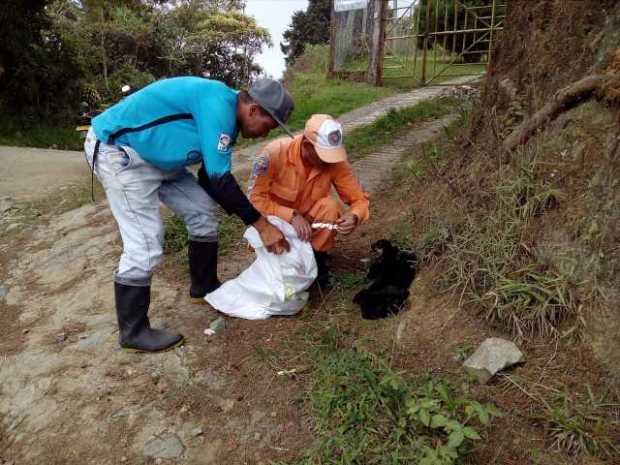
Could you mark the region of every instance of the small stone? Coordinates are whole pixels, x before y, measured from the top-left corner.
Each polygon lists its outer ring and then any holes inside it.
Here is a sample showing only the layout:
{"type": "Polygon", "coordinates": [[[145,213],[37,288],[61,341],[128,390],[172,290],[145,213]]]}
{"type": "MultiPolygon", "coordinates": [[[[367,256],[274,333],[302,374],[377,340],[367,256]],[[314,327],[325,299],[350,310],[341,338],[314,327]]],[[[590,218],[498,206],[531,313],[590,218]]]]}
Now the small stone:
{"type": "Polygon", "coordinates": [[[191,430],[191,434],[193,437],[197,437],[203,435],[204,433],[203,429],[201,427],[197,427],[191,430]]]}
{"type": "Polygon", "coordinates": [[[218,402],[218,403],[220,407],[224,413],[230,412],[234,408],[235,404],[235,400],[233,399],[222,399],[222,400],[218,402]]]}
{"type": "Polygon", "coordinates": [[[11,197],[0,197],[0,214],[2,214],[12,209],[13,207],[13,201],[11,197]]]}
{"type": "Polygon", "coordinates": [[[127,457],[126,456],[122,456],[120,460],[121,462],[125,462],[127,461],[127,457]]]}
{"type": "Polygon", "coordinates": [[[225,327],[225,320],[221,317],[219,317],[210,324],[209,329],[210,329],[216,333],[217,333],[224,329],[225,327]]]}
{"type": "Polygon", "coordinates": [[[464,362],[463,366],[467,372],[475,376],[481,384],[487,383],[495,374],[504,369],[522,361],[524,356],[517,346],[513,342],[499,338],[489,338],[484,341],[472,355],[464,362]]]}
{"type": "Polygon", "coordinates": [[[273,411],[272,411],[270,415],[273,419],[274,418],[277,416],[277,412],[273,411]]]}
{"type": "Polygon", "coordinates": [[[261,437],[260,433],[256,432],[254,435],[254,439],[255,441],[259,441],[261,438],[261,437]]]}
{"type": "Polygon", "coordinates": [[[66,341],[67,338],[66,333],[58,333],[55,338],[57,343],[61,343],[65,341],[66,341]]]}
{"type": "Polygon", "coordinates": [[[29,329],[25,329],[22,331],[22,335],[23,333],[24,335],[29,333],[30,331],[29,329]]]}
{"type": "Polygon", "coordinates": [[[168,383],[164,380],[160,380],[157,385],[158,390],[161,394],[162,393],[166,392],[169,388],[169,387],[168,383]]]}
{"type": "Polygon", "coordinates": [[[89,336],[87,335],[82,335],[79,337],[80,341],[78,343],[78,348],[84,350],[93,348],[103,343],[108,338],[108,334],[104,333],[95,333],[89,336]]]}
{"type": "Polygon", "coordinates": [[[177,435],[173,433],[166,433],[153,438],[146,442],[143,450],[143,454],[148,457],[151,457],[157,459],[170,459],[177,458],[182,455],[184,451],[184,447],[181,441],[177,435]]]}

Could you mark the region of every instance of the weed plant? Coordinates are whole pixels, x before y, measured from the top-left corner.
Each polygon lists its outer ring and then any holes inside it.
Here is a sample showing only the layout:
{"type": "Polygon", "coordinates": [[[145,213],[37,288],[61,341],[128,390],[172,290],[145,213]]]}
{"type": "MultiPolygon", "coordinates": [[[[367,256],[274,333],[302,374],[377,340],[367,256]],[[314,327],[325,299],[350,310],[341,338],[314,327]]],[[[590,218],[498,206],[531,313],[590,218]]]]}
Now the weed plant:
{"type": "Polygon", "coordinates": [[[473,450],[476,441],[482,440],[481,432],[499,412],[496,408],[461,396],[447,382],[428,378],[410,380],[393,370],[380,358],[366,350],[361,342],[348,345],[339,340],[336,330],[330,329],[323,334],[314,355],[317,366],[316,380],[307,398],[313,413],[316,442],[296,465],[401,465],[407,463],[423,465],[450,465],[458,463],[473,450]]]}

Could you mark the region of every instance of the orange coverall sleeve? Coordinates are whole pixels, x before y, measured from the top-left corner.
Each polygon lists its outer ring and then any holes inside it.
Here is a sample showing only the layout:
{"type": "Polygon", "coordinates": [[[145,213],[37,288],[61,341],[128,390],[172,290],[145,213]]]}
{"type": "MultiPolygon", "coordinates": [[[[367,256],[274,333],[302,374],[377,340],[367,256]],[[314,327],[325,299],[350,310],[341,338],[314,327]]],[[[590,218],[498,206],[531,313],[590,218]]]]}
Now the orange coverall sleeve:
{"type": "Polygon", "coordinates": [[[334,185],[339,196],[346,204],[350,206],[350,212],[356,215],[359,219],[360,223],[366,222],[369,217],[369,196],[363,189],[349,162],[344,162],[337,169],[333,181],[334,185]]]}
{"type": "Polygon", "coordinates": [[[276,165],[278,161],[278,154],[274,154],[270,143],[256,159],[253,166],[252,173],[249,183],[249,197],[251,202],[260,213],[265,216],[272,215],[276,216],[290,223],[292,219],[294,211],[293,209],[279,204],[273,201],[270,194],[272,185],[276,171],[276,165]]]}

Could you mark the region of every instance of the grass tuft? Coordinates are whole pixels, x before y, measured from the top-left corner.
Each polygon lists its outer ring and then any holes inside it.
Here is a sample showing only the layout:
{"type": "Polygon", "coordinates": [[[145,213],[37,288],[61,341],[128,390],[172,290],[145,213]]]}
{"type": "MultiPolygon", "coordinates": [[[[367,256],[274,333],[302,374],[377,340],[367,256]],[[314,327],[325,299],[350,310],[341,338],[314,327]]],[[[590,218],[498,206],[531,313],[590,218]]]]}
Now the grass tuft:
{"type": "Polygon", "coordinates": [[[444,288],[453,288],[480,306],[488,320],[509,330],[519,338],[560,335],[559,328],[564,321],[577,317],[581,303],[577,291],[582,284],[567,270],[561,270],[546,261],[537,250],[531,231],[536,218],[557,207],[563,196],[557,188],[538,174],[539,164],[535,157],[523,157],[501,175],[494,193],[490,198],[489,214],[482,216],[468,215],[448,246],[443,260],[447,265],[447,272],[444,277],[444,288]]]}
{"type": "Polygon", "coordinates": [[[552,449],[563,452],[573,456],[589,454],[598,457],[618,457],[620,453],[620,448],[614,443],[612,430],[613,426],[611,417],[605,408],[603,403],[593,397],[590,390],[590,397],[584,400],[571,396],[567,393],[558,393],[551,402],[546,403],[542,413],[535,418],[542,423],[551,441],[552,449]]]}

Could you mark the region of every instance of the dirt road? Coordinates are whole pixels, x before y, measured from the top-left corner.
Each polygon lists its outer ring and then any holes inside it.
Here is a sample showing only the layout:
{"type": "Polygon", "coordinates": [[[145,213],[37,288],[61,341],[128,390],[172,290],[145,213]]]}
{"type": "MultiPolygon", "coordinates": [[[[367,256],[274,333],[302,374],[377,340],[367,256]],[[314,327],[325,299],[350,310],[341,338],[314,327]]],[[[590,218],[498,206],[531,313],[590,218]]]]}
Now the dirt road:
{"type": "MultiPolygon", "coordinates": [[[[259,361],[276,342],[281,345],[304,321],[300,319],[276,319],[263,322],[228,320],[226,330],[210,339],[201,332],[218,316],[206,306],[191,305],[186,298],[187,277],[176,269],[157,274],[153,283],[152,324],[165,324],[186,334],[188,344],[172,352],[145,356],[118,349],[111,277],[121,250],[115,224],[104,202],[84,206],[53,217],[45,216],[39,220],[27,240],[15,239],[4,248],[0,284],[0,463],[31,464],[148,464],[153,463],[198,464],[265,464],[273,460],[293,457],[308,443],[308,425],[298,404],[301,386],[296,379],[278,376],[276,367],[259,361]]],[[[372,192],[407,147],[430,140],[450,119],[416,125],[401,141],[359,160],[355,165],[372,192]]],[[[233,276],[252,259],[241,245],[233,260],[224,260],[219,273],[224,280],[233,276]]]]}
{"type": "Polygon", "coordinates": [[[77,184],[83,184],[89,175],[88,166],[81,152],[12,147],[0,146],[0,197],[10,197],[18,201],[27,201],[38,200],[68,185],[77,184]]]}

